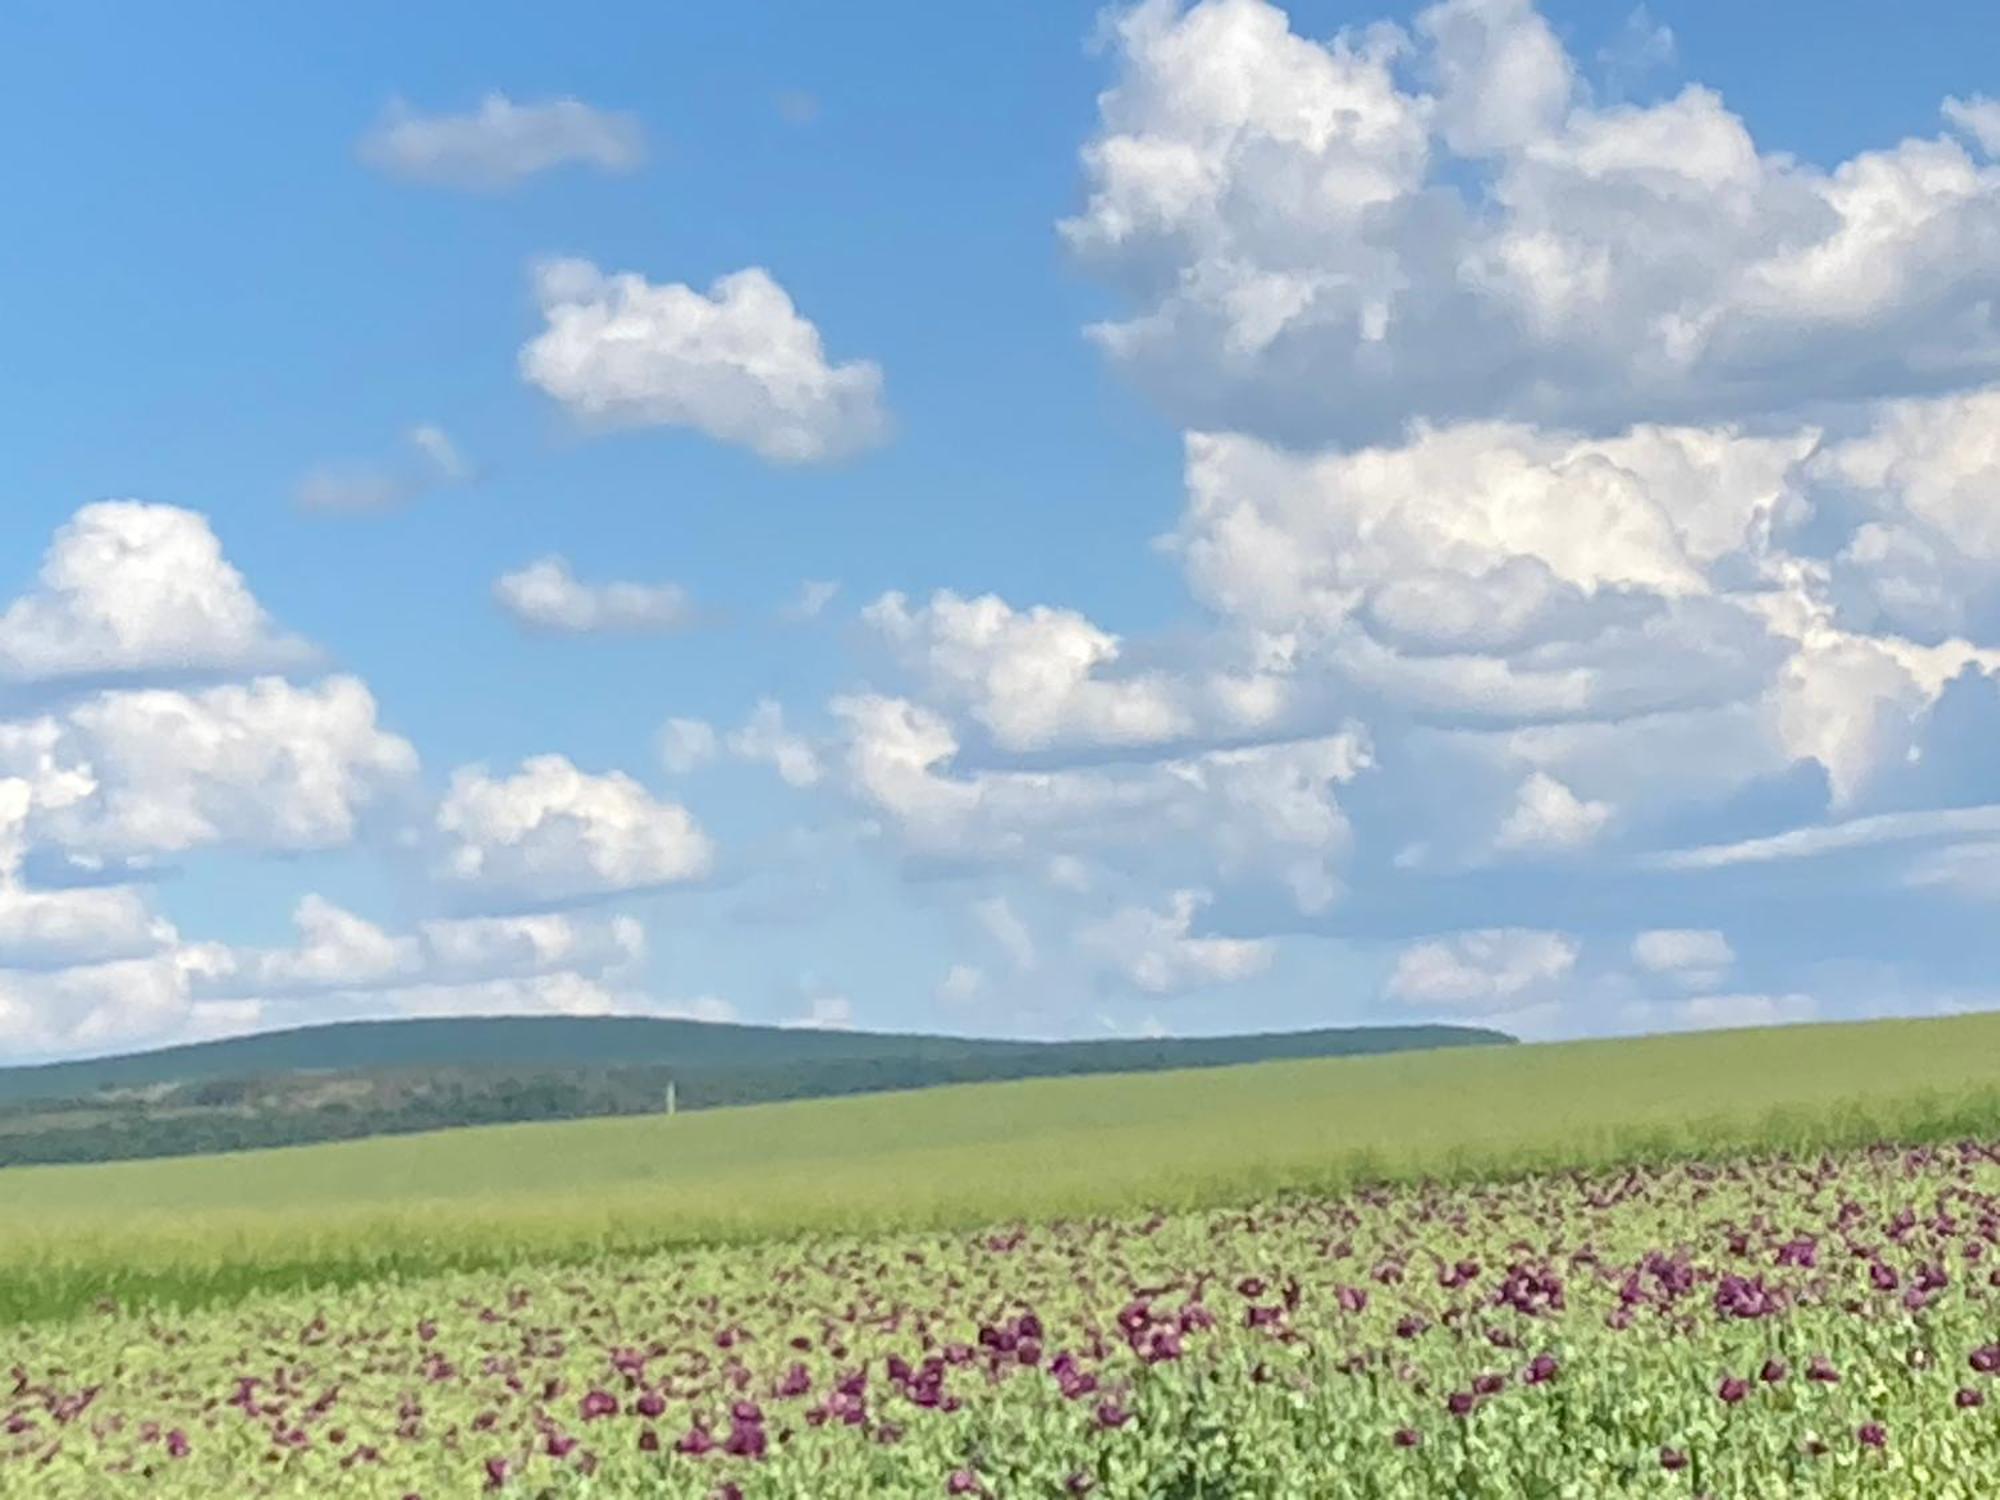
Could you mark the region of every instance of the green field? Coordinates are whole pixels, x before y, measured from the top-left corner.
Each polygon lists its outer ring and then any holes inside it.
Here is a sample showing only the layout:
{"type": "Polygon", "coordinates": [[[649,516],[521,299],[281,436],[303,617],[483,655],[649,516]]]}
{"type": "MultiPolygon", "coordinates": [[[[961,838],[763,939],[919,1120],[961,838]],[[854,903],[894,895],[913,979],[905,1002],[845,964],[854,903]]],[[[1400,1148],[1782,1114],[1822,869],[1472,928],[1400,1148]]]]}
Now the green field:
{"type": "Polygon", "coordinates": [[[1277,1192],[1429,1177],[1458,1180],[1621,1162],[1978,1134],[2000,1128],[2000,1017],[1979,1016],[1270,1064],[1193,1072],[984,1085],[653,1118],[497,1127],[230,1156],[7,1171],[0,1175],[0,1319],[63,1316],[102,1299],[193,1305],[267,1288],[327,1285],[648,1247],[727,1242],[810,1233],[946,1227],[1234,1203],[1277,1192]]]}

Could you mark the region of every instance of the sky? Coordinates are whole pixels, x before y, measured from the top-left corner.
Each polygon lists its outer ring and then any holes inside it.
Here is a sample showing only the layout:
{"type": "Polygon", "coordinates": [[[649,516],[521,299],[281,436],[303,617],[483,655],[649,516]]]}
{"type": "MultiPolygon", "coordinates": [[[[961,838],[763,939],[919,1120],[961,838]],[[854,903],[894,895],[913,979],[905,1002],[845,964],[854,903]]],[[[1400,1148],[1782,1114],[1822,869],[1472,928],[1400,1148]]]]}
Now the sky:
{"type": "Polygon", "coordinates": [[[737,5],[133,6],[33,0],[0,16],[0,397],[0,1063],[102,1053],[337,1018],[606,1012],[1026,1037],[1209,1033],[1445,1020],[1543,1038],[1990,1009],[2000,1003],[2000,78],[1984,3],[1919,0],[1887,29],[1875,4],[1304,3],[737,5]]]}

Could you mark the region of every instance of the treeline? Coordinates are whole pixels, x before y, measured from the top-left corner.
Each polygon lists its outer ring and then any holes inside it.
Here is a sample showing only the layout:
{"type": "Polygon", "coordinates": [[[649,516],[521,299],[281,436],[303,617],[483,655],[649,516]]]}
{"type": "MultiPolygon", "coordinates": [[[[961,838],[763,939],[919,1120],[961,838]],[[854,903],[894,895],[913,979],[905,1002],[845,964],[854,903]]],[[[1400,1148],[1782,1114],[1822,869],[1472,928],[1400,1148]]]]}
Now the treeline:
{"type": "Polygon", "coordinates": [[[1209,1066],[1292,1057],[1313,1057],[1508,1040],[1501,1036],[1447,1028],[1393,1031],[1320,1032],[1206,1039],[1073,1043],[989,1043],[955,1056],[935,1052],[799,1059],[754,1066],[427,1067],[273,1073],[0,1105],[0,1167],[205,1154],[480,1125],[664,1112],[670,1083],[678,1110],[693,1110],[984,1081],[1209,1066]]]}

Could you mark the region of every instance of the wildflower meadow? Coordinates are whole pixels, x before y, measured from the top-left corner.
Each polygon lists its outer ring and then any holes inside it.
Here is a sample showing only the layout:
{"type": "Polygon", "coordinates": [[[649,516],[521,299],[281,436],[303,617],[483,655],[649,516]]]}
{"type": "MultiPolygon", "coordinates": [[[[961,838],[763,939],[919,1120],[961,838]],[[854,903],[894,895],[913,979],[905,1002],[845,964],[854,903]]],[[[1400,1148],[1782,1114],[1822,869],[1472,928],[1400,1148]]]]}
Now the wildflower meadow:
{"type": "MultiPolygon", "coordinates": [[[[1208,1075],[1196,1111],[1172,1078],[1004,1086],[655,1122],[653,1144],[690,1174],[635,1186],[630,1163],[598,1185],[632,1216],[586,1216],[604,1123],[428,1137],[443,1163],[475,1147],[521,1182],[511,1207],[473,1172],[458,1201],[380,1180],[373,1205],[324,1148],[155,1166],[179,1192],[206,1183],[179,1226],[129,1187],[143,1163],[0,1178],[13,1208],[40,1201],[39,1237],[12,1212],[4,1251],[13,1301],[0,1336],[0,1496],[625,1497],[749,1500],[762,1496],[1219,1497],[1988,1496],[2000,1456],[2000,1132],[1954,1131],[1983,1108],[1983,1094],[1882,1093],[1807,1110],[1784,1069],[1741,1117],[1715,1116],[1710,1137],[1658,1135],[1641,1073],[1738,1048],[1871,1049],[1894,1068],[1897,1039],[1975,1035],[1942,1027],[1754,1034],[1580,1049],[1510,1049],[1529,1073],[1628,1067],[1622,1116],[1599,1097],[1602,1132],[1576,1131],[1568,1166],[1526,1088],[1485,1145],[1475,1152],[1484,1102],[1460,1060],[1390,1059],[1208,1075]],[[1356,1102],[1374,1099],[1385,1131],[1428,1066],[1459,1083],[1456,1099],[1433,1090],[1426,1154],[1383,1155],[1356,1102]],[[134,1200],[126,1239],[81,1217],[90,1186],[134,1200]],[[525,1145],[555,1131],[578,1179],[564,1199],[525,1145]],[[1240,1155],[1242,1193],[1196,1145],[1204,1121],[1215,1151],[1240,1155]],[[256,1220],[231,1185],[261,1184],[278,1208],[256,1220]],[[693,1164],[739,1182],[743,1220],[693,1164]],[[896,1164],[901,1199],[861,1169],[878,1157],[896,1164]],[[113,1273],[145,1234],[159,1264],[113,1273]],[[899,1113],[904,1133],[938,1132],[922,1150],[890,1150],[899,1113]],[[1130,1134],[1132,1113],[1152,1130],[1150,1178],[1130,1134]],[[1022,1121],[1010,1142],[974,1123],[989,1113],[1022,1121]],[[760,1182],[747,1142],[763,1142],[775,1177],[760,1182]],[[848,1188],[856,1223],[836,1223],[830,1205],[848,1188]]],[[[1685,1074],[1687,1100],[1720,1087],[1685,1074]]]]}

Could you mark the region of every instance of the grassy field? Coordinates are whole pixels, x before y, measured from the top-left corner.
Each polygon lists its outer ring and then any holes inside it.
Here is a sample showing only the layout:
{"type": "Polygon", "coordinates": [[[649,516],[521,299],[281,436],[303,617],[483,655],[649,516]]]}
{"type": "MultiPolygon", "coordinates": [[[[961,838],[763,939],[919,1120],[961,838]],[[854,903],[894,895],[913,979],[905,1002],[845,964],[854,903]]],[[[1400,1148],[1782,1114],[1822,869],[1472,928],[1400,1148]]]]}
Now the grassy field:
{"type": "Polygon", "coordinates": [[[1981,1016],[1273,1064],[1195,1072],[986,1085],[655,1118],[499,1127],[232,1156],[8,1171],[0,1175],[0,1320],[62,1316],[105,1298],[188,1306],[273,1288],[331,1285],[666,1245],[720,1243],[798,1234],[937,1227],[1233,1203],[1276,1192],[1428,1177],[1451,1180],[1720,1153],[1945,1138],[2000,1128],[2000,1017],[1981,1016]]]}

